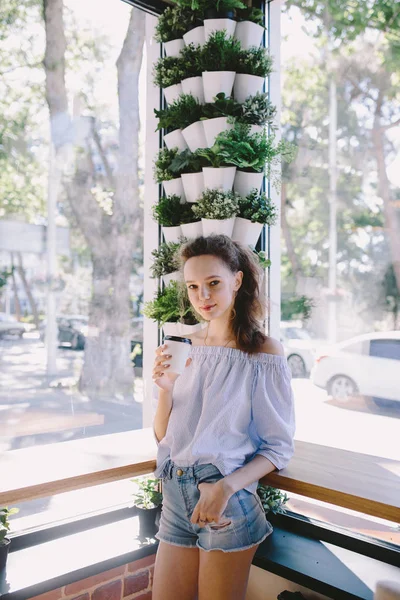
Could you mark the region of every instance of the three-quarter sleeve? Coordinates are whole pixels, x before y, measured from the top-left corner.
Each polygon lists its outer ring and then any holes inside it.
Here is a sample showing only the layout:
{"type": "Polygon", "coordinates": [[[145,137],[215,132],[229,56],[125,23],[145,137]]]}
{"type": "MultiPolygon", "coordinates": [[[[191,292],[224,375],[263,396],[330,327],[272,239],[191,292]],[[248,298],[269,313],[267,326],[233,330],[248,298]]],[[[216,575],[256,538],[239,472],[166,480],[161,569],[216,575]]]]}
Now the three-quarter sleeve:
{"type": "Polygon", "coordinates": [[[285,357],[278,357],[283,360],[258,363],[252,398],[252,418],[251,429],[256,438],[258,445],[255,455],[259,454],[267,458],[279,469],[284,468],[289,462],[294,452],[294,439],[295,425],[294,400],[291,385],[291,374],[285,357]]]}

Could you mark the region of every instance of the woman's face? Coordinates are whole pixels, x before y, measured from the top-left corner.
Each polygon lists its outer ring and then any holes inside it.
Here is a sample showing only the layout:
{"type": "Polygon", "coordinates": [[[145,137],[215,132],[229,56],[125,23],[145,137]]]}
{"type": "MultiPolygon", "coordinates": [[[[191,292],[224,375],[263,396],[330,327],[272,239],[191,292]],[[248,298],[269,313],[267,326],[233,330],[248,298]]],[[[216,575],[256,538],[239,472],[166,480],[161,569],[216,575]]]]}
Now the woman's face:
{"type": "Polygon", "coordinates": [[[232,308],[234,303],[235,293],[240,287],[243,275],[242,271],[238,271],[236,274],[232,273],[222,260],[214,256],[208,255],[201,255],[187,260],[184,267],[184,277],[190,302],[196,311],[206,320],[216,319],[232,308]]]}

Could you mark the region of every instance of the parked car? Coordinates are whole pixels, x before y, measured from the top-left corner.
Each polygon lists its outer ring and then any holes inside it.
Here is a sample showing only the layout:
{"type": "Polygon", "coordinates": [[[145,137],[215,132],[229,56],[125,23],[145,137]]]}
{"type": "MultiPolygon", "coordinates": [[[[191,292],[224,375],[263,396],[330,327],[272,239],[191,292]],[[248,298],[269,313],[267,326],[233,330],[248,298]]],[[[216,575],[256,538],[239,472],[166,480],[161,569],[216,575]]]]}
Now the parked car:
{"type": "Polygon", "coordinates": [[[26,326],[18,321],[14,316],[4,313],[0,313],[0,337],[3,337],[5,335],[16,335],[21,338],[26,331],[26,326]]]}
{"type": "Polygon", "coordinates": [[[283,321],[280,325],[280,331],[281,343],[283,344],[288,363],[294,378],[303,378],[309,375],[314,364],[315,360],[316,349],[321,345],[322,341],[313,338],[308,331],[303,328],[301,322],[295,321],[283,321]]]}
{"type": "MultiPolygon", "coordinates": [[[[59,346],[68,346],[75,350],[83,350],[85,346],[85,339],[87,334],[88,324],[88,317],[81,315],[69,315],[67,316],[61,315],[56,318],[58,329],[58,338],[59,346]]],[[[39,327],[40,335],[43,342],[45,338],[46,323],[44,320],[39,327]]]]}
{"type": "Polygon", "coordinates": [[[327,390],[329,395],[338,400],[346,401],[353,396],[358,395],[370,396],[377,405],[385,406],[394,401],[400,402],[400,331],[390,331],[386,332],[375,332],[357,336],[340,343],[321,349],[311,375],[313,383],[319,387],[327,390]]]}

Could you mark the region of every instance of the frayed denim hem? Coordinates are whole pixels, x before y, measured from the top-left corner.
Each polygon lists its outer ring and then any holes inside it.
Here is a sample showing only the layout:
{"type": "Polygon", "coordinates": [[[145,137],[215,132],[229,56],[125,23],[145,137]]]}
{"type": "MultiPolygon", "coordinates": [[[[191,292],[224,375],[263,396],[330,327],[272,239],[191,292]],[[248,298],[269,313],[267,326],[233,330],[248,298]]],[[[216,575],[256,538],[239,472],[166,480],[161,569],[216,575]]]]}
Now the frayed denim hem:
{"type": "Polygon", "coordinates": [[[229,549],[229,550],[221,548],[216,548],[206,549],[200,546],[199,541],[197,541],[196,545],[199,549],[204,551],[207,552],[217,551],[221,551],[225,553],[238,552],[250,549],[262,543],[267,537],[273,533],[273,528],[270,529],[260,540],[254,543],[247,546],[233,549],[229,549]]]}
{"type": "Polygon", "coordinates": [[[191,548],[196,548],[196,543],[192,544],[177,543],[177,542],[167,539],[163,537],[158,536],[156,533],[155,538],[162,542],[172,545],[180,547],[191,548]]]}

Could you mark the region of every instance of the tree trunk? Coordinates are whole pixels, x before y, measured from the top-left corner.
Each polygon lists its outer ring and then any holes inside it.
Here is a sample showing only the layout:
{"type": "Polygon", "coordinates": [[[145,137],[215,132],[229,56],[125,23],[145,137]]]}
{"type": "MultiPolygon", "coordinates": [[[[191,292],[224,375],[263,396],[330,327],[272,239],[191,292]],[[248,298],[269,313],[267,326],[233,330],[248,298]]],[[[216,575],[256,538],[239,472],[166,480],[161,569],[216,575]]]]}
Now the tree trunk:
{"type": "Polygon", "coordinates": [[[15,315],[18,321],[20,321],[21,315],[21,307],[18,295],[18,291],[15,274],[14,260],[14,256],[12,252],[11,254],[11,275],[13,283],[14,306],[15,314],[15,315]]]}
{"type": "Polygon", "coordinates": [[[22,282],[31,307],[32,312],[36,328],[39,329],[39,317],[37,308],[35,300],[32,294],[30,286],[26,278],[25,271],[23,266],[22,255],[20,251],[17,254],[18,261],[18,265],[17,270],[22,282]]]}

